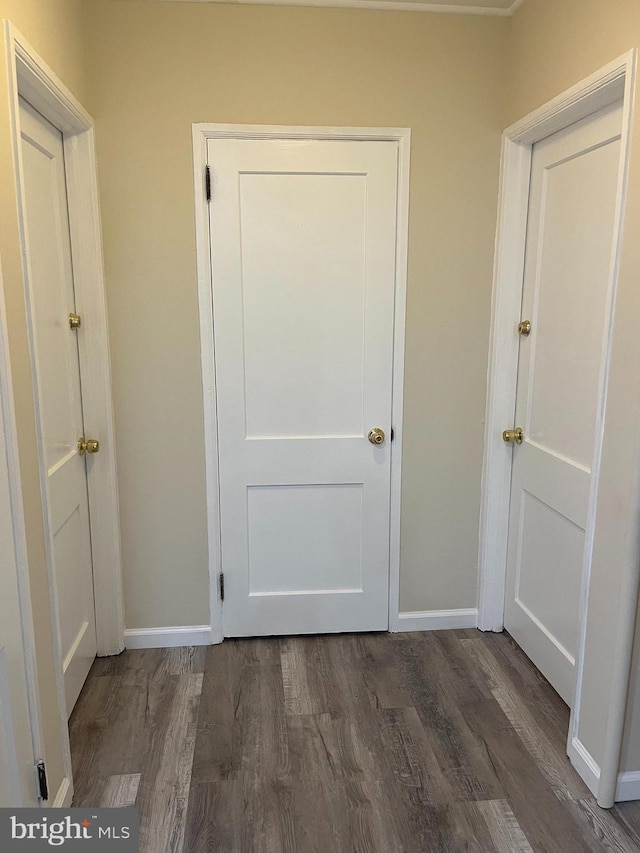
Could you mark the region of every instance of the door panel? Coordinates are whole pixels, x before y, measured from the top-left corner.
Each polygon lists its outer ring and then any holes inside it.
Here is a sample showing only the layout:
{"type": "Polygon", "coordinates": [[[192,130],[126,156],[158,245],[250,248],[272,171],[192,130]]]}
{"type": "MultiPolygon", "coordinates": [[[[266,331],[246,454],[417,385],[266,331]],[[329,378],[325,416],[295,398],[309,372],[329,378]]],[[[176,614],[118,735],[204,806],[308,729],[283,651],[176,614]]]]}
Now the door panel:
{"type": "Polygon", "coordinates": [[[248,488],[249,595],[326,591],[360,592],[362,588],[362,484],[254,486],[248,488]]]}
{"type": "Polygon", "coordinates": [[[364,243],[366,176],[244,174],[240,176],[239,202],[241,212],[242,278],[243,292],[247,437],[314,437],[326,435],[361,435],[363,431],[363,335],[364,287],[362,250],[364,243]],[[293,353],[304,353],[304,358],[292,358],[293,353]]]}
{"type": "Polygon", "coordinates": [[[62,134],[25,102],[21,102],[20,113],[30,275],[31,313],[41,434],[43,440],[48,497],[47,509],[53,542],[55,592],[60,626],[67,712],[71,713],[96,653],[95,616],[88,501],[85,459],[78,454],[77,439],[84,435],[77,333],[69,329],[68,316],[75,308],[62,134]]]}
{"type": "Polygon", "coordinates": [[[397,147],[396,143],[281,140],[209,140],[208,157],[213,179],[213,199],[210,210],[218,413],[222,562],[225,579],[224,630],[226,636],[387,629],[388,623],[390,441],[376,448],[366,438],[374,426],[390,434],[395,258],[397,147]]]}
{"type": "Polygon", "coordinates": [[[587,521],[610,318],[610,287],[618,181],[622,112],[617,104],[534,145],[523,295],[522,318],[532,320],[531,336],[521,339],[515,421],[525,432],[524,444],[514,447],[510,512],[505,626],[569,705],[573,700],[587,521]]]}

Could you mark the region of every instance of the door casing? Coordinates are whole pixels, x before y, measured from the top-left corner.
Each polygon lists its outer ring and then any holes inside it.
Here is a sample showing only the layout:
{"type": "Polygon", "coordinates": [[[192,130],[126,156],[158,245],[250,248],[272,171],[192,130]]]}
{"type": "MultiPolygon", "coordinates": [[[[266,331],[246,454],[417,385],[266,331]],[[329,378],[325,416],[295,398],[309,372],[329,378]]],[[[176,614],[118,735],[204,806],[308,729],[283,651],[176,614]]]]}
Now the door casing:
{"type": "Polygon", "coordinates": [[[193,125],[193,149],[199,308],[204,415],[210,594],[210,641],[215,644],[223,641],[222,613],[218,582],[221,566],[218,472],[217,420],[215,378],[215,353],[213,331],[212,283],[205,173],[208,140],[217,138],[240,139],[284,139],[386,141],[398,143],[398,175],[394,325],[392,413],[393,437],[391,456],[390,559],[389,588],[389,631],[399,631],[400,516],[403,398],[408,237],[410,150],[411,132],[409,128],[368,128],[240,125],[198,123],[193,125]]]}
{"type": "Polygon", "coordinates": [[[76,304],[85,328],[91,331],[79,337],[83,406],[87,431],[100,438],[101,449],[88,476],[96,618],[97,648],[99,655],[117,654],[124,649],[124,612],[110,361],[93,119],[12,24],[5,23],[5,42],[9,65],[9,83],[13,160],[16,183],[28,331],[34,387],[36,391],[36,425],[51,607],[61,741],[63,745],[66,778],[52,805],[69,806],[73,793],[58,614],[53,573],[53,545],[47,510],[48,501],[37,395],[38,381],[35,368],[29,252],[20,139],[19,95],[27,101],[63,133],[76,304]]]}
{"type": "MultiPolygon", "coordinates": [[[[597,498],[606,409],[607,389],[617,282],[619,270],[630,147],[630,138],[637,57],[635,48],[568,90],[503,132],[498,223],[494,272],[480,525],[478,627],[485,631],[503,631],[512,452],[501,439],[502,430],[513,426],[516,399],[519,337],[517,330],[521,307],[532,152],[535,143],[618,101],[623,101],[622,134],[614,245],[608,287],[608,331],[604,364],[600,380],[600,408],[596,433],[596,451],[590,493],[580,608],[580,635],[576,665],[577,670],[576,691],[569,730],[568,752],[573,764],[602,805],[614,796],[605,769],[617,775],[627,696],[635,620],[635,604],[632,614],[621,614],[622,638],[612,703],[620,710],[617,730],[608,737],[609,768],[606,761],[600,769],[578,737],[586,639],[586,616],[597,511],[597,498]],[[602,797],[606,786],[610,795],[602,797]]],[[[628,589],[636,588],[633,600],[637,601],[639,578],[629,576],[628,589]]]]}

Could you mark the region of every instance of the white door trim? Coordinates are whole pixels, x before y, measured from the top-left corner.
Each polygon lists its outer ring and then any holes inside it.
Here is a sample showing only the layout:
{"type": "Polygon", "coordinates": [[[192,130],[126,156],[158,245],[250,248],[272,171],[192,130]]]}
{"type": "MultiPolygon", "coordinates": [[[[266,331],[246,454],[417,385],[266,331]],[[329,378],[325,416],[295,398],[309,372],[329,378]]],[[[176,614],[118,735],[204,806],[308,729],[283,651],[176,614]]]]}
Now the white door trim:
{"type": "Polygon", "coordinates": [[[194,176],[200,332],[204,412],[207,508],[210,588],[210,612],[212,639],[214,643],[222,641],[222,617],[218,589],[218,578],[221,566],[220,545],[217,427],[212,291],[208,215],[204,173],[207,160],[207,140],[219,138],[246,139],[298,139],[376,141],[393,141],[398,143],[398,178],[393,382],[392,415],[394,438],[391,448],[390,568],[389,587],[389,631],[399,631],[400,510],[402,447],[403,391],[408,241],[409,182],[411,130],[406,128],[366,128],[242,125],[199,123],[193,125],[194,176]]]}
{"type": "MultiPolygon", "coordinates": [[[[501,631],[503,627],[512,452],[501,440],[502,430],[513,425],[516,395],[519,336],[516,329],[521,304],[532,148],[534,143],[619,100],[623,100],[623,123],[620,160],[621,164],[615,227],[616,243],[610,271],[610,316],[604,369],[601,378],[601,405],[596,436],[596,460],[593,468],[585,549],[580,617],[580,638],[576,665],[577,671],[576,695],[570,727],[569,750],[575,765],[580,764],[577,738],[586,633],[586,609],[597,506],[596,500],[604,426],[604,417],[613,322],[613,312],[620,257],[624,206],[630,148],[629,144],[636,71],[636,50],[632,50],[505,130],[503,135],[498,224],[493,289],[480,530],[478,628],[487,631],[501,631]]],[[[629,620],[629,655],[635,620],[629,620]]],[[[626,706],[626,691],[622,701],[626,706]]]]}

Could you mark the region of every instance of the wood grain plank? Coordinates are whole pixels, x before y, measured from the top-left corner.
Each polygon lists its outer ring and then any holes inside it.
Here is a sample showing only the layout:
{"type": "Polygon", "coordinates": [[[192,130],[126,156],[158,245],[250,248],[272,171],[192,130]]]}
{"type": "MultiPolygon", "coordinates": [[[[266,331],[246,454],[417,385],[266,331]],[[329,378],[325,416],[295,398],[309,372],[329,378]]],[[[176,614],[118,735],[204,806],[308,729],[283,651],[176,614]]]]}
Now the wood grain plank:
{"type": "MultiPolygon", "coordinates": [[[[198,728],[192,775],[193,783],[220,781],[238,778],[241,772],[242,748],[242,732],[240,722],[240,708],[244,699],[245,689],[249,676],[246,672],[247,666],[242,647],[237,643],[226,643],[210,648],[205,664],[202,695],[199,709],[198,728]]],[[[249,664],[251,671],[255,668],[249,664]]]]}
{"type": "Polygon", "coordinates": [[[640,801],[633,801],[616,804],[610,812],[632,841],[640,852],[640,801]]]}
{"type": "Polygon", "coordinates": [[[452,796],[451,788],[438,761],[428,734],[423,725],[415,708],[387,710],[379,716],[381,754],[385,757],[385,773],[382,781],[387,781],[404,796],[408,795],[412,804],[416,804],[416,793],[406,789],[418,789],[420,807],[438,808],[451,802],[452,796]]]}
{"type": "Polygon", "coordinates": [[[181,853],[185,829],[194,749],[196,738],[197,714],[203,680],[202,674],[175,676],[177,687],[168,714],[165,733],[156,758],[145,770],[141,780],[141,800],[140,847],[141,853],[155,853],[160,850],[170,853],[181,853]]]}
{"type": "Polygon", "coordinates": [[[516,733],[558,796],[564,799],[580,799],[589,795],[588,790],[564,754],[559,752],[540,725],[538,715],[534,715],[510,682],[494,657],[482,642],[471,640],[463,640],[462,645],[486,675],[491,692],[516,733]]]}
{"type": "Polygon", "coordinates": [[[265,657],[270,661],[276,660],[276,664],[270,663],[260,664],[246,657],[246,646],[237,643],[224,650],[225,645],[214,647],[205,667],[203,696],[200,707],[193,773],[193,779],[197,782],[229,780],[242,777],[248,773],[263,780],[285,778],[288,773],[289,754],[280,655],[265,657]]]}
{"type": "Polygon", "coordinates": [[[465,707],[464,715],[467,722],[484,744],[487,756],[507,796],[492,799],[507,800],[510,807],[533,849],[561,853],[581,849],[582,840],[581,833],[564,806],[567,801],[559,799],[541,770],[531,757],[521,740],[509,724],[505,726],[505,716],[496,702],[465,707]]]}
{"type": "Polygon", "coordinates": [[[452,831],[452,838],[455,850],[467,853],[497,853],[494,843],[485,820],[474,801],[456,803],[451,806],[452,817],[451,821],[452,831]]]}
{"type": "Polygon", "coordinates": [[[499,634],[476,632],[475,639],[480,641],[495,659],[512,686],[537,716],[540,726],[544,728],[549,738],[559,750],[564,751],[566,744],[566,735],[569,724],[570,710],[540,672],[517,645],[511,636],[506,633],[499,634]]]}
{"type": "Polygon", "coordinates": [[[476,807],[484,817],[497,853],[533,853],[533,849],[530,844],[506,800],[478,802],[476,807]]]}
{"type": "Polygon", "coordinates": [[[610,853],[638,853],[639,848],[636,842],[616,820],[615,816],[607,810],[599,808],[592,798],[572,802],[567,804],[568,810],[582,831],[585,848],[596,853],[610,853]]]}
{"type": "Polygon", "coordinates": [[[134,806],[136,801],[141,775],[142,774],[128,774],[126,775],[112,776],[107,779],[100,801],[100,807],[117,808],[125,808],[134,806]]]}
{"type": "Polygon", "coordinates": [[[462,712],[459,698],[461,687],[451,691],[448,681],[450,677],[447,671],[440,671],[426,658],[421,658],[407,668],[407,679],[417,712],[428,735],[434,752],[451,789],[453,800],[483,800],[504,798],[504,790],[486,750],[485,743],[469,725],[462,712]]]}

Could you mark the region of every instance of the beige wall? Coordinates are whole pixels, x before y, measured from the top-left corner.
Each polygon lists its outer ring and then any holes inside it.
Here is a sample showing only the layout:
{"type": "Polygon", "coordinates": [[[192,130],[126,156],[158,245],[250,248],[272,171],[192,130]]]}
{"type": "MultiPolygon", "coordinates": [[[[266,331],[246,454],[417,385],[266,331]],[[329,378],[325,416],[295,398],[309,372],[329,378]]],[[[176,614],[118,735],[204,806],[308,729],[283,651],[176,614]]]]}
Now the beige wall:
{"type": "Polygon", "coordinates": [[[342,10],[100,0],[88,6],[89,107],[96,119],[112,350],[128,627],[208,623],[207,566],[202,410],[200,377],[190,125],[201,122],[384,126],[409,126],[413,131],[405,402],[405,461],[403,470],[401,600],[404,611],[476,606],[478,525],[490,301],[507,25],[505,19],[342,10]]]}
{"type": "MultiPolygon", "coordinates": [[[[640,388],[636,377],[640,376],[640,337],[637,330],[640,313],[640,240],[640,111],[636,109],[621,269],[616,316],[599,501],[599,521],[596,532],[588,622],[583,703],[579,736],[600,764],[604,750],[604,735],[610,710],[610,677],[615,651],[617,611],[622,593],[622,569],[638,565],[638,474],[640,467],[640,388]]],[[[615,3],[593,0],[527,0],[511,22],[509,46],[509,121],[514,121],[640,43],[640,4],[635,0],[619,0],[615,3]]],[[[640,678],[633,679],[622,770],[640,769],[640,678]]]]}
{"type": "MultiPolygon", "coordinates": [[[[18,429],[20,440],[21,468],[38,660],[38,671],[47,766],[50,788],[54,796],[64,776],[53,664],[52,639],[37,461],[32,390],[25,320],[25,312],[11,143],[5,50],[3,33],[0,69],[0,185],[2,189],[0,200],[0,256],[2,261],[18,429]]],[[[9,19],[22,33],[36,50],[81,100],[87,101],[83,67],[84,51],[81,15],[82,0],[0,0],[0,17],[9,19]]]]}

